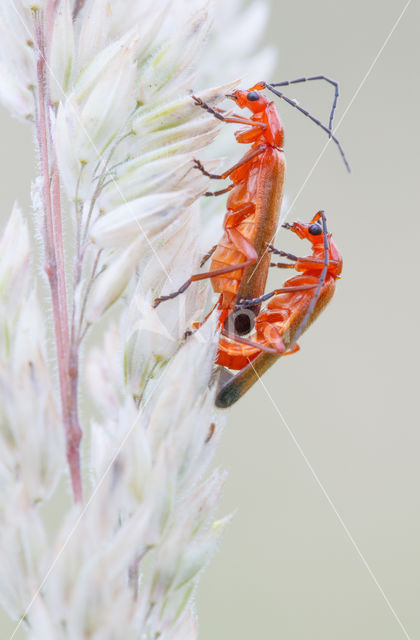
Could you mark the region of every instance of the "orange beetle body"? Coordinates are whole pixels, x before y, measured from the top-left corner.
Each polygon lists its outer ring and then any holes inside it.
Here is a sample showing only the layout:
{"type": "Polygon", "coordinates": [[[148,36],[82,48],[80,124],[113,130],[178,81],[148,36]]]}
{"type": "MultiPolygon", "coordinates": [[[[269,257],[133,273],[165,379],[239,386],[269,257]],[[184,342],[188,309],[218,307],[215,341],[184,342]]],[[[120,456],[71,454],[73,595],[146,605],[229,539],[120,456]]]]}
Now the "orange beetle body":
{"type": "Polygon", "coordinates": [[[270,257],[266,250],[266,243],[271,241],[275,234],[277,228],[284,181],[285,163],[283,152],[269,146],[264,152],[230,175],[234,185],[227,202],[227,212],[224,225],[225,231],[213,256],[211,267],[211,271],[244,262],[244,257],[253,262],[246,267],[212,279],[213,290],[221,294],[220,309],[231,309],[238,294],[241,295],[240,284],[243,280],[248,283],[247,290],[252,297],[257,297],[264,291],[268,273],[270,257]],[[253,265],[262,257],[257,270],[253,265]]]}
{"type": "Polygon", "coordinates": [[[224,223],[225,232],[214,254],[211,266],[211,271],[243,262],[245,258],[252,263],[244,268],[213,279],[212,284],[215,291],[222,294],[219,303],[221,309],[231,309],[240,291],[240,282],[247,281],[247,294],[256,297],[264,291],[269,267],[269,256],[266,252],[266,242],[270,242],[276,231],[282,198],[285,172],[285,157],[282,149],[284,134],[274,103],[269,101],[263,94],[250,89],[249,91],[237,91],[229,96],[242,108],[246,107],[252,111],[251,124],[242,130],[235,132],[236,142],[253,145],[230,176],[232,183],[231,192],[227,201],[227,211],[224,223]],[[256,270],[253,265],[260,257],[264,255],[256,270]],[[243,162],[248,156],[252,156],[250,160],[243,162]]]}
{"type": "MultiPolygon", "coordinates": [[[[273,239],[277,227],[282,198],[285,173],[285,158],[282,148],[284,133],[274,103],[261,93],[251,89],[247,91],[239,90],[228,96],[236,102],[240,108],[249,108],[252,113],[250,118],[237,114],[225,115],[221,109],[213,109],[194,96],[195,103],[222,121],[243,124],[244,128],[235,132],[236,141],[252,146],[237,164],[220,175],[209,174],[198,160],[194,164],[203,174],[215,179],[230,178],[231,184],[221,191],[205,195],[218,195],[229,191],[223,236],[214,251],[209,271],[193,275],[177,292],[155,299],[155,307],[164,300],[172,298],[181,293],[194,281],[211,278],[213,288],[220,296],[216,306],[220,311],[220,325],[224,326],[228,319],[229,313],[235,309],[235,304],[238,296],[257,297],[264,292],[271,259],[265,245],[273,239]]],[[[244,332],[248,331],[250,327],[245,327],[244,332]]]]}

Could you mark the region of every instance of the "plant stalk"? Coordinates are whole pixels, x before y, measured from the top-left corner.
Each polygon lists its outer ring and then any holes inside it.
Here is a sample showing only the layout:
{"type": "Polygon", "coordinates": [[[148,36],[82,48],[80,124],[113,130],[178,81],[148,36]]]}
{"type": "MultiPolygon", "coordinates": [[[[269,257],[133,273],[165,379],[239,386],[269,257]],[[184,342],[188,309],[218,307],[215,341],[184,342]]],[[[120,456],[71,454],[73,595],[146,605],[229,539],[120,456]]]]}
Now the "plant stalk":
{"type": "Polygon", "coordinates": [[[78,358],[69,339],[69,333],[63,239],[59,174],[51,134],[51,125],[47,108],[49,103],[47,94],[45,46],[42,15],[39,10],[34,10],[35,29],[38,52],[37,68],[38,98],[36,126],[40,158],[41,172],[43,180],[43,196],[45,219],[44,243],[45,247],[45,267],[50,287],[52,303],[62,415],[66,438],[66,454],[70,472],[73,494],[75,502],[82,503],[82,488],[80,462],[80,443],[82,434],[78,419],[77,394],[78,372],[78,358]]]}

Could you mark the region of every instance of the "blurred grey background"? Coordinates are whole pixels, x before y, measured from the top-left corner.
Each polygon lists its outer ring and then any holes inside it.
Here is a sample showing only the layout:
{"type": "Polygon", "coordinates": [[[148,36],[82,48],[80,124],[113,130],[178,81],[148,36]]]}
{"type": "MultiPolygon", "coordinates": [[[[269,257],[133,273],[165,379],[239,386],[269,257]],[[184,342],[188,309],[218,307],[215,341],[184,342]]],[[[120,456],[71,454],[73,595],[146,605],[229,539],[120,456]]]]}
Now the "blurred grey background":
{"type": "MultiPolygon", "coordinates": [[[[418,192],[419,156],[419,4],[413,0],[386,44],[388,37],[405,6],[405,1],[354,0],[350,3],[334,0],[272,2],[272,17],[266,39],[278,47],[278,65],[271,81],[322,73],[339,80],[341,91],[336,123],[344,116],[338,132],[353,169],[349,176],[335,147],[331,143],[308,178],[325,144],[326,135],[284,103],[278,105],[286,129],[287,197],[293,207],[288,220],[307,219],[320,207],[327,211],[329,227],[344,255],[344,272],[331,306],[301,340],[301,353],[281,360],[231,412],[216,462],[230,471],[221,514],[236,511],[220,549],[203,576],[197,596],[201,640],[274,638],[292,640],[395,640],[420,638],[420,422],[418,418],[419,295],[418,268],[420,217],[418,192]]],[[[2,215],[7,215],[16,196],[24,207],[29,204],[28,183],[34,172],[30,132],[0,111],[2,215]]],[[[314,113],[327,119],[331,94],[329,86],[315,83],[288,91],[314,113]]],[[[301,254],[303,247],[284,229],[277,238],[277,246],[301,254]]],[[[13,626],[3,616],[1,637],[7,638],[13,626]]],[[[272,275],[272,284],[279,285],[279,272],[272,275]]]]}

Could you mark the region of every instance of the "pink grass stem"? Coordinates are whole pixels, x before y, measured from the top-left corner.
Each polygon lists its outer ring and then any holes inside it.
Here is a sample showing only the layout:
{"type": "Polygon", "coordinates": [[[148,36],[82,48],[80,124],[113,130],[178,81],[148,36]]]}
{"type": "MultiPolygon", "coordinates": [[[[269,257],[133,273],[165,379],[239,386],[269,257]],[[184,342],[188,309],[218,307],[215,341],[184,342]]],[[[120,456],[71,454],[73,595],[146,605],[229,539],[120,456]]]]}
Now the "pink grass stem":
{"type": "Polygon", "coordinates": [[[82,502],[82,490],[80,460],[80,443],[82,435],[77,416],[77,386],[78,374],[74,370],[75,364],[74,353],[71,357],[71,346],[69,340],[69,335],[63,243],[59,175],[51,138],[51,130],[47,110],[48,101],[46,93],[45,46],[41,17],[39,11],[34,11],[35,27],[38,51],[37,69],[38,91],[38,105],[36,125],[40,157],[41,171],[43,179],[43,196],[45,215],[45,251],[46,259],[45,268],[50,286],[52,302],[62,414],[66,437],[66,453],[69,466],[74,498],[76,502],[82,502]]]}

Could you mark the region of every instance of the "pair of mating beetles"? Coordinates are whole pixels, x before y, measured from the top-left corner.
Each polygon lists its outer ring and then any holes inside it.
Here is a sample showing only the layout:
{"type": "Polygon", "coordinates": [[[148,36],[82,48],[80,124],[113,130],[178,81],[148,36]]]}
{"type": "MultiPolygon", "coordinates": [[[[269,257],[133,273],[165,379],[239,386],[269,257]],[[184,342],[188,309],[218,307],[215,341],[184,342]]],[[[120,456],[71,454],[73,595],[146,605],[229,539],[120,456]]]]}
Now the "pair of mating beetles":
{"type": "Polygon", "coordinates": [[[298,348],[297,340],[324,308],[334,294],[336,280],[342,270],[342,258],[327,229],[324,211],[318,211],[309,223],[283,224],[301,239],[308,239],[312,245],[312,255],[300,257],[275,249],[272,243],[277,228],[283,192],[285,169],[283,146],[284,131],[274,104],[262,91],[268,89],[303,113],[324,130],[336,144],[348,169],[349,167],[340,143],[332,132],[332,123],[338,96],[338,84],[324,76],[313,76],[275,84],[259,83],[247,91],[238,90],[228,96],[242,109],[247,107],[253,115],[230,114],[211,107],[198,98],[194,97],[196,104],[223,122],[240,124],[244,127],[234,133],[238,143],[252,145],[238,163],[220,175],[208,173],[199,161],[195,160],[195,167],[208,177],[214,179],[230,179],[230,183],[226,188],[204,195],[216,196],[229,192],[223,235],[220,241],[204,258],[201,266],[212,257],[209,271],[195,274],[175,292],[155,300],[155,306],[184,292],[194,281],[210,278],[214,291],[220,294],[216,307],[219,313],[220,337],[216,362],[222,368],[216,399],[216,406],[228,407],[241,397],[280,356],[296,352],[298,348]],[[328,128],[296,103],[274,88],[313,80],[324,80],[336,87],[328,128]],[[285,282],[281,288],[264,294],[269,267],[293,269],[299,273],[285,282]],[[271,262],[272,254],[286,258],[289,262],[271,262]],[[268,300],[268,305],[260,308],[268,300]]]}

